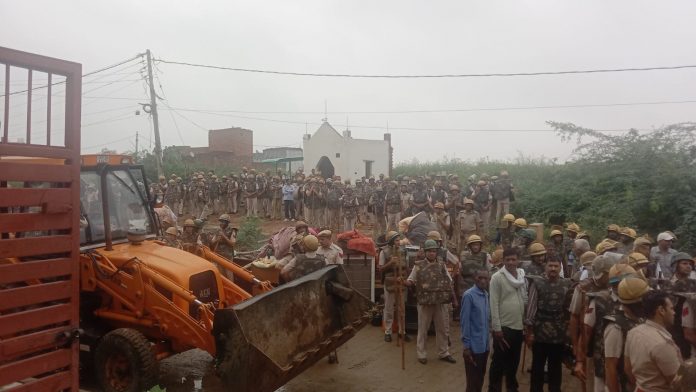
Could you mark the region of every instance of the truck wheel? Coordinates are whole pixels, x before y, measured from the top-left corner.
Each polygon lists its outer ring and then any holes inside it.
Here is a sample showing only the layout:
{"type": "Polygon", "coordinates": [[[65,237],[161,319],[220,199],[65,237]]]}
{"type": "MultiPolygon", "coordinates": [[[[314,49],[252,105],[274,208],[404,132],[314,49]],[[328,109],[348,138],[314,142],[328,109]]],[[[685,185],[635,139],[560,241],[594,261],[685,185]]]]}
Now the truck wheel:
{"type": "Polygon", "coordinates": [[[127,328],[120,328],[107,333],[98,344],[95,355],[95,368],[99,384],[105,392],[139,392],[148,390],[157,384],[158,372],[157,362],[150,348],[150,344],[143,334],[133,329],[127,328]]]}

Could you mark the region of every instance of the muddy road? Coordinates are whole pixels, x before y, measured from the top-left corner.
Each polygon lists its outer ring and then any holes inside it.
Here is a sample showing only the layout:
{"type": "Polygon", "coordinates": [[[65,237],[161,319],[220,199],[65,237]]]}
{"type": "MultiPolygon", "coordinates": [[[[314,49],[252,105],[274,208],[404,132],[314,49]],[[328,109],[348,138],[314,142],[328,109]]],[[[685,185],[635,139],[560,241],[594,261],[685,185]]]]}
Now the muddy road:
{"type": "MultiPolygon", "coordinates": [[[[405,344],[405,370],[401,370],[401,349],[396,346],[396,342],[388,343],[383,341],[381,328],[368,325],[353,338],[338,350],[339,364],[329,364],[325,358],[277,391],[280,392],[351,391],[442,391],[465,390],[466,380],[459,341],[453,339],[452,354],[457,360],[457,364],[449,364],[436,359],[434,335],[428,338],[429,361],[425,366],[417,362],[415,351],[415,335],[412,342],[405,344]]],[[[193,350],[164,360],[161,364],[161,385],[168,392],[194,392],[201,391],[220,392],[233,390],[230,386],[221,384],[220,379],[213,374],[212,359],[207,353],[197,350],[193,350]]],[[[564,368],[563,381],[563,392],[581,392],[580,383],[564,368]]],[[[520,391],[529,390],[529,373],[523,374],[519,372],[520,391]]],[[[526,367],[531,367],[531,352],[527,352],[526,367]]],[[[458,336],[458,327],[452,323],[452,334],[458,336]]],[[[588,392],[593,389],[588,384],[588,392]]]]}

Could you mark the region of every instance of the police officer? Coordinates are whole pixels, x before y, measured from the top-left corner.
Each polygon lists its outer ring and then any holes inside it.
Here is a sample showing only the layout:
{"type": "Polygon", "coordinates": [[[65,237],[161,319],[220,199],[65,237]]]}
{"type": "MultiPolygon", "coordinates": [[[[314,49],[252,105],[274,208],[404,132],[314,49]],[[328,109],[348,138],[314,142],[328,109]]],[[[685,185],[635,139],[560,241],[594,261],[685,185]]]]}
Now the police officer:
{"type": "Polygon", "coordinates": [[[531,260],[524,262],[521,266],[524,271],[526,276],[534,275],[535,276],[542,276],[546,269],[545,265],[547,261],[546,257],[547,253],[546,249],[542,243],[535,242],[530,244],[527,251],[531,260]]]}
{"type": "Polygon", "coordinates": [[[495,241],[496,245],[500,246],[504,249],[509,248],[512,246],[514,236],[513,227],[515,220],[514,215],[510,214],[505,214],[501,220],[497,232],[496,240],[495,241]]]}
{"type": "Polygon", "coordinates": [[[670,391],[672,382],[680,368],[682,359],[678,348],[672,339],[668,331],[674,320],[674,307],[670,299],[669,294],[661,290],[653,290],[643,296],[643,308],[646,321],[630,330],[627,335],[624,354],[627,374],[636,380],[636,391],[654,391],[659,392],[670,391]]]}
{"type": "Polygon", "coordinates": [[[316,236],[312,235],[306,235],[302,240],[302,248],[305,253],[299,253],[282,268],[281,272],[281,276],[285,282],[288,282],[319,270],[325,266],[325,260],[324,256],[317,254],[317,250],[320,244],[316,236]]]}
{"type": "MultiPolygon", "coordinates": [[[[628,275],[622,278],[618,286],[618,295],[621,306],[611,314],[605,317],[607,321],[603,336],[604,343],[605,373],[606,387],[609,392],[631,392],[636,388],[626,375],[624,364],[625,341],[628,332],[643,321],[642,298],[650,289],[645,280],[635,276],[628,275]]],[[[614,265],[613,269],[621,265],[614,265]]]]}
{"type": "Polygon", "coordinates": [[[412,270],[408,278],[404,283],[408,286],[415,286],[418,305],[418,326],[417,349],[418,361],[422,364],[427,364],[427,355],[425,346],[429,327],[432,321],[435,325],[436,341],[440,360],[451,363],[457,362],[450,354],[444,325],[445,319],[445,305],[453,300],[452,280],[443,263],[437,262],[437,254],[438,246],[435,241],[426,240],[423,246],[425,257],[424,262],[416,265],[412,270]]]}
{"type": "Polygon", "coordinates": [[[195,223],[193,219],[186,219],[183,226],[183,232],[181,236],[181,240],[182,244],[184,250],[191,252],[196,247],[198,240],[198,233],[196,232],[196,228],[195,223]]]}
{"type": "Polygon", "coordinates": [[[563,306],[571,285],[570,280],[559,277],[562,266],[559,259],[545,262],[545,271],[540,274],[526,276],[530,281],[525,322],[525,338],[527,346],[532,349],[532,362],[530,390],[534,392],[543,392],[544,382],[544,369],[548,365],[548,374],[549,392],[560,392],[562,379],[562,363],[565,344],[567,343],[567,333],[568,321],[563,306]]]}
{"type": "Polygon", "coordinates": [[[385,195],[385,204],[384,209],[386,212],[387,219],[386,230],[398,230],[398,223],[401,219],[402,212],[401,199],[401,194],[399,191],[397,182],[393,181],[389,183],[388,189],[385,195]]]}
{"type": "Polygon", "coordinates": [[[599,391],[604,390],[605,386],[604,379],[604,353],[602,347],[605,321],[604,317],[612,313],[618,300],[612,293],[608,286],[610,269],[616,262],[609,256],[604,255],[596,257],[592,263],[593,277],[593,291],[586,294],[590,299],[588,307],[584,317],[581,338],[576,348],[576,358],[575,375],[582,380],[586,380],[585,365],[587,358],[593,358],[594,374],[594,390],[599,391]]]}
{"type": "Polygon", "coordinates": [[[230,218],[228,214],[223,214],[218,217],[219,225],[218,231],[212,236],[211,242],[212,250],[222,256],[232,261],[234,254],[234,249],[236,242],[236,234],[237,230],[230,225],[230,218]]]}
{"type": "MultiPolygon", "coordinates": [[[[391,342],[395,309],[397,296],[399,296],[405,305],[407,293],[402,289],[402,293],[397,293],[399,286],[397,283],[399,264],[402,263],[398,255],[393,254],[395,241],[399,239],[399,234],[395,231],[390,231],[384,237],[385,242],[379,243],[380,249],[378,265],[379,269],[382,274],[384,307],[383,310],[383,316],[385,332],[384,339],[385,342],[391,342]]],[[[404,334],[404,326],[399,323],[399,335],[404,337],[404,341],[410,341],[410,337],[404,334]]],[[[402,279],[405,275],[406,271],[406,266],[402,264],[401,267],[402,279]]],[[[406,310],[404,305],[402,309],[406,310]]]]}
{"type": "Polygon", "coordinates": [[[178,231],[176,227],[173,226],[166,229],[164,239],[165,237],[165,242],[167,246],[179,249],[182,249],[182,245],[178,238],[178,231]]]}

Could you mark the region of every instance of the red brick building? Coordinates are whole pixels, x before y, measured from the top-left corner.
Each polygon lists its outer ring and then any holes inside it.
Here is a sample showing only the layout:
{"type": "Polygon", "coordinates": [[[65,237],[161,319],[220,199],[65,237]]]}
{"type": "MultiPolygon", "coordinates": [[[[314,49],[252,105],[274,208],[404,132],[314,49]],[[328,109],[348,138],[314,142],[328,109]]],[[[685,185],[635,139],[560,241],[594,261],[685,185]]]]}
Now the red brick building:
{"type": "Polygon", "coordinates": [[[173,146],[167,149],[174,150],[181,156],[198,164],[214,167],[217,166],[251,166],[253,153],[253,131],[244,128],[232,127],[232,128],[209,130],[207,147],[173,146]]]}

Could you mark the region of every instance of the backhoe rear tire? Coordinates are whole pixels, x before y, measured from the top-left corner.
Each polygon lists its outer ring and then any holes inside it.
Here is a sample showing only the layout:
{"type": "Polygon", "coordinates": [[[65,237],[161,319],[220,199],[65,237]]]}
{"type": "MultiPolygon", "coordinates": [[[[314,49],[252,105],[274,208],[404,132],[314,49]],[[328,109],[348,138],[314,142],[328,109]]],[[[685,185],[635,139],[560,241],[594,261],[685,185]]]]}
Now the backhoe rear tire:
{"type": "Polygon", "coordinates": [[[138,392],[147,391],[158,383],[158,364],[150,348],[150,343],[141,332],[129,328],[120,328],[107,333],[98,344],[95,355],[95,367],[98,383],[104,392],[138,392]]]}

